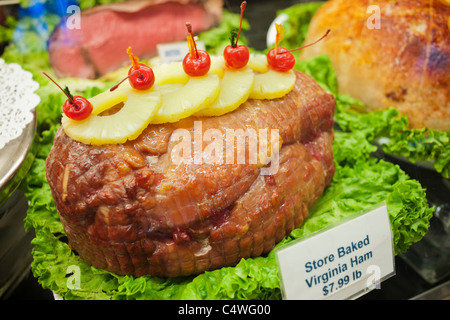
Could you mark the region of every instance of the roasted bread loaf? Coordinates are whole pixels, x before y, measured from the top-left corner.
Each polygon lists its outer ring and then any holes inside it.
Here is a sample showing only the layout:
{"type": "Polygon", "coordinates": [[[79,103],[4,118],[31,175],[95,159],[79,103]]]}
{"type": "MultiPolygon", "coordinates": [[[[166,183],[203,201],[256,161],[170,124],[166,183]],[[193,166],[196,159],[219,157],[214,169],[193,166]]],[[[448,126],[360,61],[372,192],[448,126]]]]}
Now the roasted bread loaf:
{"type": "MultiPolygon", "coordinates": [[[[46,164],[47,179],[59,214],[71,247],[82,258],[95,266],[122,275],[151,275],[165,277],[185,276],[238,263],[243,258],[254,257],[268,252],[293,229],[301,225],[310,208],[331,182],[335,171],[332,148],[335,99],[308,76],[295,70],[296,80],[293,90],[283,98],[271,100],[249,100],[234,111],[221,116],[200,118],[192,117],[173,123],[148,126],[137,139],[121,144],[95,146],[77,142],[66,135],[62,126],[58,130],[46,164]],[[196,121],[201,121],[203,133],[209,129],[221,130],[224,136],[227,129],[277,129],[283,142],[279,154],[279,168],[270,175],[261,175],[261,165],[248,163],[173,163],[171,155],[177,143],[173,136],[177,129],[186,129],[194,135],[196,121]]],[[[196,148],[192,139],[194,154],[196,148]]]]}
{"type": "Polygon", "coordinates": [[[304,49],[300,59],[307,59],[325,53],[329,56],[337,74],[339,91],[363,102],[371,110],[394,107],[407,116],[411,127],[416,128],[426,127],[443,131],[450,131],[450,32],[449,28],[450,6],[444,4],[444,1],[406,0],[391,1],[387,0],[376,1],[358,0],[351,1],[339,0],[329,0],[317,11],[311,22],[305,43],[309,43],[323,34],[328,27],[332,30],[328,37],[313,46],[304,49]]]}

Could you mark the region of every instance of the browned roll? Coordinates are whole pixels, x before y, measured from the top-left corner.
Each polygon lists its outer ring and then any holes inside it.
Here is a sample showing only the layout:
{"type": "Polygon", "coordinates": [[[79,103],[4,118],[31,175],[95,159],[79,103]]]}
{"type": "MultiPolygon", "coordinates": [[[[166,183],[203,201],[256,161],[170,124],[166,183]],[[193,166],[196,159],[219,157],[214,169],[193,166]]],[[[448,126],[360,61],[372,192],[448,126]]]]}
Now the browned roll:
{"type": "Polygon", "coordinates": [[[394,107],[407,116],[411,127],[416,128],[426,127],[437,130],[450,131],[450,32],[449,27],[450,7],[437,0],[433,1],[418,0],[378,1],[357,0],[353,1],[337,0],[330,0],[321,7],[312,19],[305,43],[311,42],[321,36],[328,27],[332,30],[327,38],[313,46],[304,49],[300,59],[307,59],[324,53],[328,54],[336,71],[340,92],[351,96],[365,103],[370,111],[389,107],[394,107]],[[378,5],[379,11],[373,10],[369,5],[378,5]]]}
{"type": "Polygon", "coordinates": [[[308,213],[308,209],[321,195],[325,187],[330,184],[335,171],[332,148],[335,99],[307,75],[296,71],[295,88],[284,98],[272,100],[249,100],[233,112],[218,117],[190,118],[174,123],[148,126],[138,138],[123,144],[95,146],[74,141],[66,135],[62,127],[58,130],[46,165],[47,177],[58,212],[71,246],[83,259],[97,267],[122,275],[150,275],[166,277],[184,276],[235,264],[242,258],[254,257],[268,252],[293,229],[301,225],[308,213]],[[262,164],[242,163],[195,164],[191,162],[183,163],[174,162],[171,155],[177,143],[173,136],[177,129],[188,129],[194,142],[195,121],[201,121],[203,134],[207,129],[219,129],[224,135],[227,129],[241,130],[278,129],[283,142],[279,155],[279,167],[269,175],[262,175],[262,164]]]}

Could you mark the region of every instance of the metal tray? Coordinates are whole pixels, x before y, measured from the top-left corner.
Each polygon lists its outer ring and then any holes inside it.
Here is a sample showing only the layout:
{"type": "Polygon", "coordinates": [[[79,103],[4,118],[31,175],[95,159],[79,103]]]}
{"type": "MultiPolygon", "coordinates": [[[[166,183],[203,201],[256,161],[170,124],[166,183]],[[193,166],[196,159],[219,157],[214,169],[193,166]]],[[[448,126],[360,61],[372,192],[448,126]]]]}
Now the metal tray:
{"type": "Polygon", "coordinates": [[[34,159],[34,152],[32,149],[36,128],[36,112],[34,109],[33,114],[33,120],[25,128],[21,136],[7,143],[0,151],[0,204],[1,206],[17,188],[29,170],[34,159]]]}

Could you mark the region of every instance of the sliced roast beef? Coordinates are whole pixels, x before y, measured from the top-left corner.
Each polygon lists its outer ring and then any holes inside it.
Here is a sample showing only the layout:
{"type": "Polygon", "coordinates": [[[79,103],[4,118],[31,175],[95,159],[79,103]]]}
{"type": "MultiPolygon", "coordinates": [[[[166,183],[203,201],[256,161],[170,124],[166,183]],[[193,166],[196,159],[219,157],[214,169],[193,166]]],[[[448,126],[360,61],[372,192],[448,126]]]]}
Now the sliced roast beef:
{"type": "Polygon", "coordinates": [[[71,22],[74,17],[69,16],[64,18],[49,38],[48,48],[50,64],[58,77],[96,78],[120,67],[130,61],[125,50],[131,45],[134,54],[142,59],[156,56],[156,44],[185,40],[187,33],[185,24],[188,20],[192,25],[195,33],[214,27],[220,21],[223,5],[222,0],[173,0],[169,1],[159,0],[136,0],[99,6],[82,11],[79,28],[71,22]]]}

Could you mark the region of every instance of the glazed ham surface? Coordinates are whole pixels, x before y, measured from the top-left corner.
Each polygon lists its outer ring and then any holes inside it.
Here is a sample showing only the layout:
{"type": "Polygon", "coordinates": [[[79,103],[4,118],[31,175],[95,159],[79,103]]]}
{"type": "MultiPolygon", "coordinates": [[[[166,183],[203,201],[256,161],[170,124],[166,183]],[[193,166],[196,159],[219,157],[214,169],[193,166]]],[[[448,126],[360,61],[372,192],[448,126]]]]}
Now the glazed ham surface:
{"type": "MultiPolygon", "coordinates": [[[[272,100],[249,100],[233,112],[218,117],[190,118],[171,124],[151,125],[136,139],[125,144],[96,146],[82,144],[69,138],[60,126],[47,161],[47,177],[58,212],[71,246],[83,259],[97,267],[122,275],[174,277],[190,275],[238,263],[240,259],[266,254],[284,237],[301,224],[308,214],[308,210],[331,182],[335,171],[332,150],[335,99],[307,75],[296,71],[297,80],[294,89],[284,98],[272,100]],[[176,129],[182,128],[194,132],[195,121],[201,121],[203,131],[213,128],[225,133],[226,129],[278,129],[283,142],[279,154],[279,168],[271,175],[262,175],[262,164],[222,164],[174,163],[170,155],[177,142],[172,136],[176,129]]],[[[192,134],[193,151],[195,142],[192,134]]]]}

